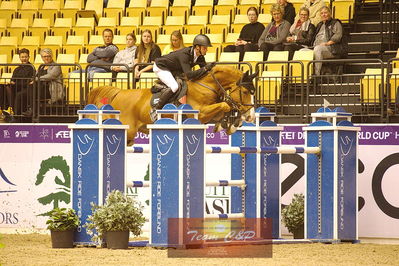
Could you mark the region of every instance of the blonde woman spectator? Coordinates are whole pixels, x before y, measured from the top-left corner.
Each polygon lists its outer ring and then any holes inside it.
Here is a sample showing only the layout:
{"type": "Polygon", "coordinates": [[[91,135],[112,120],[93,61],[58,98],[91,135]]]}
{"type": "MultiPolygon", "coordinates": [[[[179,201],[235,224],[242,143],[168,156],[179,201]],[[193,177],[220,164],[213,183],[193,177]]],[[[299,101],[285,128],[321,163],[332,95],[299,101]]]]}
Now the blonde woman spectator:
{"type": "MultiPolygon", "coordinates": [[[[309,18],[312,24],[316,26],[321,20],[320,15],[321,8],[326,6],[324,0],[305,0],[304,4],[300,7],[302,8],[304,7],[309,9],[309,18]]],[[[300,19],[299,13],[298,13],[295,18],[295,22],[296,21],[299,19],[300,19]]]]}
{"type": "MultiPolygon", "coordinates": [[[[134,62],[135,64],[142,63],[154,63],[155,59],[159,57],[161,57],[161,51],[158,45],[154,43],[152,36],[152,34],[150,30],[144,30],[141,35],[141,40],[140,44],[137,49],[135,56],[135,60],[134,62]]],[[[136,66],[135,69],[135,74],[136,78],[139,78],[142,72],[145,72],[152,71],[153,67],[153,65],[149,65],[145,66],[141,65],[143,66],[136,66]]]]}
{"type": "MultiPolygon", "coordinates": [[[[127,65],[130,69],[132,69],[134,62],[137,46],[135,46],[136,41],[136,37],[133,33],[129,33],[126,37],[126,47],[125,49],[118,52],[114,58],[113,63],[114,64],[123,64],[127,65]]],[[[127,70],[125,66],[111,66],[111,70],[117,72],[122,72],[120,71],[126,72],[127,70]]]]}
{"type": "Polygon", "coordinates": [[[178,50],[185,47],[184,45],[183,38],[183,37],[180,31],[176,30],[171,33],[170,40],[170,44],[166,46],[165,47],[162,52],[162,55],[165,55],[178,50]]]}
{"type": "Polygon", "coordinates": [[[264,55],[263,60],[266,61],[268,56],[269,52],[273,50],[275,51],[279,51],[283,50],[283,43],[286,39],[289,33],[290,26],[291,26],[289,22],[283,19],[284,12],[284,8],[278,4],[273,4],[271,8],[271,12],[273,20],[270,24],[267,25],[258,41],[259,50],[263,51],[264,55]]]}

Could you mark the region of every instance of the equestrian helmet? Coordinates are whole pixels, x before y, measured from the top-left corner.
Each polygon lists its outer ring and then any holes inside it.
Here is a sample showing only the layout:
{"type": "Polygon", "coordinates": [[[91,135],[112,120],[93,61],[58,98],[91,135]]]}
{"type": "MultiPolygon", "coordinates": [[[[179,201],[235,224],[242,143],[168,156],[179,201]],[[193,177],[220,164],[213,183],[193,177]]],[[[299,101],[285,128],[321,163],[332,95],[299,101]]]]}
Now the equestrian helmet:
{"type": "Polygon", "coordinates": [[[210,41],[209,37],[203,34],[200,34],[196,36],[193,41],[193,46],[197,45],[201,46],[212,47],[211,41],[210,41]]]}

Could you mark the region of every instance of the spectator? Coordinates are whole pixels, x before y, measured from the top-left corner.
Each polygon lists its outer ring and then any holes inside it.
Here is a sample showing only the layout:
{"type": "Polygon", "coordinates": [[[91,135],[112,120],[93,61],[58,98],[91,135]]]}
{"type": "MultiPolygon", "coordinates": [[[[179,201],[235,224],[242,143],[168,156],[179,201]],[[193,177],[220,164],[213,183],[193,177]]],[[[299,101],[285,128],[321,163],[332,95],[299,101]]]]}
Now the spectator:
{"type": "Polygon", "coordinates": [[[91,64],[99,64],[99,66],[89,66],[88,70],[89,78],[92,78],[94,73],[102,73],[111,72],[110,67],[112,63],[114,58],[118,51],[118,47],[113,44],[113,33],[111,29],[104,29],[102,34],[104,42],[104,46],[100,46],[95,48],[92,53],[89,54],[87,58],[87,62],[91,64]]]}
{"type": "Polygon", "coordinates": [[[292,60],[295,51],[311,46],[312,41],[314,37],[316,27],[310,22],[309,17],[309,11],[306,7],[302,7],[299,12],[300,18],[294,22],[290,29],[290,34],[286,39],[286,43],[284,43],[284,50],[289,52],[289,60],[292,60]]]}
{"type": "MultiPolygon", "coordinates": [[[[38,70],[36,79],[39,95],[36,95],[42,99],[48,99],[47,103],[52,104],[63,100],[65,95],[62,79],[62,71],[60,66],[56,64],[53,60],[53,55],[52,50],[48,48],[45,48],[41,50],[40,54],[45,65],[41,65],[38,70]]],[[[23,106],[19,104],[22,103],[24,99],[28,99],[28,110],[22,113],[23,115],[28,116],[32,116],[32,109],[30,108],[33,99],[32,86],[28,86],[25,90],[23,90],[16,95],[15,106],[17,110],[21,110],[23,106]]]]}
{"type": "Polygon", "coordinates": [[[171,33],[170,40],[170,45],[165,46],[165,47],[162,52],[162,55],[166,55],[170,53],[171,52],[176,51],[180,49],[186,47],[184,46],[183,37],[180,31],[176,30],[171,33]]]}
{"type": "Polygon", "coordinates": [[[238,38],[234,45],[229,45],[224,48],[224,52],[240,52],[239,62],[243,60],[244,54],[247,51],[256,51],[259,49],[258,45],[258,41],[265,27],[262,23],[258,22],[258,10],[254,7],[250,7],[247,12],[248,19],[250,23],[245,25],[242,29],[238,38]]]}
{"type": "MultiPolygon", "coordinates": [[[[315,36],[313,44],[314,48],[314,60],[321,60],[335,58],[339,58],[343,56],[345,51],[343,45],[342,41],[343,31],[342,25],[340,21],[331,17],[331,11],[329,7],[325,6],[320,9],[321,22],[317,25],[316,30],[315,36]]],[[[315,63],[315,74],[320,76],[322,63],[318,62],[320,63],[315,63]]]]}
{"type": "Polygon", "coordinates": [[[286,0],[278,0],[277,3],[284,8],[284,10],[283,19],[287,21],[291,24],[293,24],[295,18],[295,14],[296,14],[295,8],[292,3],[290,3],[286,0]]]}
{"type": "MultiPolygon", "coordinates": [[[[137,47],[135,44],[136,42],[136,38],[133,33],[129,33],[126,37],[126,47],[125,49],[118,52],[115,56],[113,62],[113,64],[126,64],[129,68],[129,70],[133,68],[136,51],[137,47]]],[[[127,72],[127,70],[125,66],[111,66],[111,70],[115,72],[127,72]]]]}
{"type": "MultiPolygon", "coordinates": [[[[33,66],[29,61],[30,56],[29,53],[30,53],[28,49],[23,48],[19,50],[19,58],[22,64],[14,70],[9,84],[5,86],[6,93],[7,97],[7,104],[4,109],[8,109],[8,115],[12,115],[15,110],[14,98],[20,91],[28,89],[29,84],[33,79],[35,74],[35,70],[33,66]]],[[[17,114],[21,114],[19,110],[17,114]]]]}
{"type": "Polygon", "coordinates": [[[258,41],[259,50],[263,51],[264,55],[263,60],[266,61],[270,50],[280,51],[283,50],[283,43],[288,35],[290,26],[290,23],[282,18],[284,14],[284,8],[277,4],[273,4],[271,8],[271,12],[273,19],[271,23],[267,25],[258,41]]]}
{"type": "MultiPolygon", "coordinates": [[[[155,44],[152,38],[152,34],[150,30],[144,30],[141,35],[141,40],[140,44],[137,49],[135,56],[135,64],[142,63],[154,63],[155,59],[159,57],[161,57],[161,51],[158,45],[155,44]]],[[[152,65],[143,66],[145,65],[140,66],[136,66],[135,70],[135,74],[136,78],[139,78],[142,72],[152,71],[153,65],[151,64],[152,65]]]]}
{"type": "MultiPolygon", "coordinates": [[[[320,15],[320,11],[322,7],[326,6],[324,0],[305,0],[304,4],[300,7],[302,8],[304,7],[309,9],[309,18],[312,24],[316,26],[320,21],[321,20],[320,15]]],[[[295,22],[296,21],[299,19],[300,19],[299,14],[299,12],[295,18],[295,22]]]]}

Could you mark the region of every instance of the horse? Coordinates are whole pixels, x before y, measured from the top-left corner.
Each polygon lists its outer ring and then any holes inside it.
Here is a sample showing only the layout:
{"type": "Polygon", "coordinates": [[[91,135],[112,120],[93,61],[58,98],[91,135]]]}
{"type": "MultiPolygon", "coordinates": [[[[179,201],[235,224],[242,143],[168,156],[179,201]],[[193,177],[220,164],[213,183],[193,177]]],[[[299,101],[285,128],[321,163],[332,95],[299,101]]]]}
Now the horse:
{"type": "MultiPolygon", "coordinates": [[[[254,120],[254,98],[255,88],[252,81],[257,73],[250,75],[248,71],[244,73],[240,70],[230,66],[217,65],[203,77],[195,81],[187,81],[187,104],[191,105],[194,109],[200,111],[198,119],[203,123],[216,122],[216,126],[217,130],[222,129],[222,124],[229,134],[233,133],[243,120],[250,122],[254,120]],[[231,124],[221,123],[222,121],[226,121],[225,114],[234,111],[239,112],[239,117],[231,124]]],[[[129,125],[127,136],[128,145],[133,145],[135,137],[138,131],[148,134],[147,125],[152,123],[150,102],[152,95],[150,89],[138,89],[124,90],[110,86],[101,86],[90,91],[88,95],[88,104],[95,104],[98,108],[107,103],[112,105],[114,109],[121,111],[120,120],[123,124],[129,125]]]]}

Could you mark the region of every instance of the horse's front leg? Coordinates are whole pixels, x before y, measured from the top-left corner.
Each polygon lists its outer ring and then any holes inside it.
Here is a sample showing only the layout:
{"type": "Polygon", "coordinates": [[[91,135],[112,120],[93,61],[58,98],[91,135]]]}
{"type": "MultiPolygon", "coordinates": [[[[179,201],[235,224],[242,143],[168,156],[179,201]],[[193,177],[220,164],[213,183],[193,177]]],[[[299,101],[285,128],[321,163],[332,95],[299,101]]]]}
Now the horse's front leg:
{"type": "Polygon", "coordinates": [[[231,108],[227,103],[224,102],[218,103],[206,106],[200,109],[199,118],[199,120],[203,123],[207,123],[212,120],[216,120],[217,121],[221,119],[224,115],[224,114],[228,112],[232,109],[231,108]]]}

